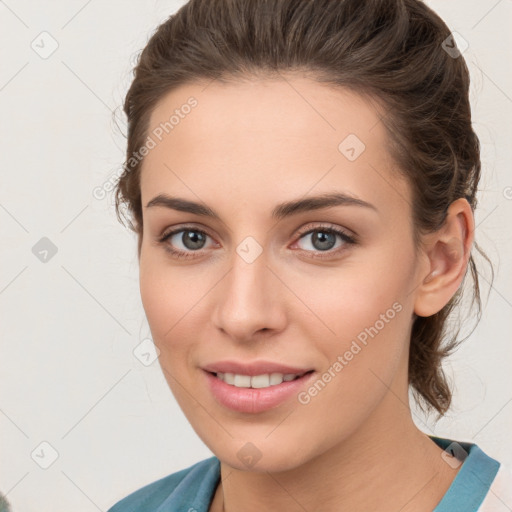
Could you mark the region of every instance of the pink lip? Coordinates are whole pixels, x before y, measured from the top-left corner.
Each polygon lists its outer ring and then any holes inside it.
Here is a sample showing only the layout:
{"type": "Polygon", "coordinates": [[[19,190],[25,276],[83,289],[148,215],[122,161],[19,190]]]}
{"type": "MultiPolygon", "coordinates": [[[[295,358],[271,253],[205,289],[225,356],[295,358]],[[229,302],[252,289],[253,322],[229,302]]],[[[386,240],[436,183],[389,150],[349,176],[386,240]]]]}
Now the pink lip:
{"type": "MultiPolygon", "coordinates": [[[[270,386],[266,388],[241,388],[230,385],[221,380],[208,371],[202,371],[206,378],[208,387],[216,400],[222,405],[237,412],[254,414],[263,412],[277,407],[286,401],[297,396],[301,389],[305,389],[310,381],[314,378],[316,372],[312,372],[305,375],[292,381],[283,381],[282,384],[270,386]]],[[[286,373],[300,373],[298,372],[288,371],[286,373]]],[[[281,371],[275,373],[285,373],[281,371]]]]}
{"type": "Polygon", "coordinates": [[[289,366],[268,361],[256,361],[249,363],[244,363],[233,361],[220,361],[201,367],[206,371],[214,373],[232,373],[252,376],[272,373],[295,374],[301,375],[313,369],[311,368],[302,368],[289,366]]]}

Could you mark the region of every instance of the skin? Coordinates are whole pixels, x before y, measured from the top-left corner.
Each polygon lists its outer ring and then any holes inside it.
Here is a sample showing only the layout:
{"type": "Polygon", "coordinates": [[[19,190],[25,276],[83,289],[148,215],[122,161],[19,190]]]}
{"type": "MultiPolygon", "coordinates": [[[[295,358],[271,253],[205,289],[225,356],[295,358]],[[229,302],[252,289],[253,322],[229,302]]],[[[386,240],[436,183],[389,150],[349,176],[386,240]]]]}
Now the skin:
{"type": "Polygon", "coordinates": [[[191,83],[167,93],[152,112],[148,134],[193,95],[199,104],[145,156],[141,176],[143,236],[139,258],[141,296],[165,378],[192,427],[221,462],[221,479],[209,511],[313,510],[332,511],[432,511],[458,473],[441,458],[442,450],[413,424],[408,400],[407,367],[410,332],[414,315],[429,316],[440,310],[461,286],[473,241],[474,223],[471,208],[464,198],[451,204],[445,224],[438,232],[425,235],[417,252],[414,246],[409,183],[399,178],[389,154],[385,130],[374,103],[348,90],[322,85],[307,77],[288,74],[279,79],[257,78],[227,83],[191,83]],[[234,412],[220,405],[210,393],[201,366],[218,360],[269,360],[316,370],[319,376],[347,351],[357,335],[376,322],[396,302],[402,308],[335,377],[305,406],[293,398],[272,410],[256,414],[234,412]],[[377,211],[352,204],[307,211],[276,221],[270,213],[278,203],[340,190],[374,205],[377,211]],[[158,206],[145,207],[153,197],[165,193],[205,204],[217,212],[220,220],[158,206]],[[358,236],[358,244],[349,245],[336,235],[336,246],[326,251],[306,231],[328,225],[358,236]],[[170,228],[192,227],[208,232],[202,249],[183,245],[182,232],[163,243],[157,239],[170,228]],[[357,159],[349,161],[337,147],[352,132],[367,146],[357,159]],[[237,246],[249,235],[261,245],[262,253],[250,264],[236,253],[237,246]],[[262,456],[250,469],[236,455],[250,441],[262,456]],[[166,245],[193,255],[191,259],[178,259],[164,250],[166,245]]]}

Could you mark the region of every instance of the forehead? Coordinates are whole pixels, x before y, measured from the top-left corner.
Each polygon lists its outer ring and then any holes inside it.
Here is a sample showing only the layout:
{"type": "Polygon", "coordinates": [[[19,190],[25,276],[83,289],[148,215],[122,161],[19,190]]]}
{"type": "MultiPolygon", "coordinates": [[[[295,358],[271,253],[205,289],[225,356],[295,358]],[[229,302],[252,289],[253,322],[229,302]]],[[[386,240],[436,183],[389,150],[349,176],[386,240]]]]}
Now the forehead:
{"type": "MultiPolygon", "coordinates": [[[[286,139],[296,139],[296,152],[302,147],[307,148],[307,142],[327,148],[338,150],[338,144],[346,135],[353,134],[358,135],[362,142],[369,143],[375,148],[384,144],[386,136],[376,101],[371,101],[345,88],[336,88],[302,77],[292,75],[279,79],[247,79],[225,83],[214,81],[207,83],[194,83],[181,86],[161,98],[150,117],[149,132],[156,132],[157,138],[172,138],[177,143],[181,135],[188,139],[193,134],[196,143],[200,141],[204,151],[211,153],[216,147],[220,155],[228,148],[242,144],[243,151],[250,152],[252,146],[247,136],[258,136],[259,140],[265,139],[267,148],[275,149],[286,139]],[[196,101],[194,107],[187,106],[192,102],[191,98],[196,101]],[[228,133],[232,138],[225,137],[228,133]],[[167,137],[172,132],[173,137],[167,137]]],[[[253,148],[254,152],[260,153],[263,148],[253,148]]]]}
{"type": "Polygon", "coordinates": [[[183,85],[164,96],[152,112],[147,133],[154,145],[145,158],[142,166],[141,185],[144,204],[156,194],[178,190],[189,196],[192,191],[205,200],[215,190],[229,191],[256,203],[258,197],[295,197],[307,194],[309,190],[325,192],[332,188],[343,189],[374,203],[388,202],[400,198],[408,202],[408,187],[393,170],[394,164],[388,151],[389,143],[378,104],[345,88],[335,88],[307,78],[289,75],[279,79],[256,79],[225,83],[215,81],[183,85]]]}

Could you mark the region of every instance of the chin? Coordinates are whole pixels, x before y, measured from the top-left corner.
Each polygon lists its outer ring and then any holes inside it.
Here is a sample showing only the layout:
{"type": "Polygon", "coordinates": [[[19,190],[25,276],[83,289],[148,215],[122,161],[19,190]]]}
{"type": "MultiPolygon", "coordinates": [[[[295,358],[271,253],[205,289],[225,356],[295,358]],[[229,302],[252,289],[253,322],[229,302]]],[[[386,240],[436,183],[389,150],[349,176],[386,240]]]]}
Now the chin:
{"type": "Polygon", "coordinates": [[[265,434],[258,439],[252,438],[241,439],[236,437],[227,439],[224,443],[219,443],[218,439],[212,440],[202,437],[203,441],[221,462],[234,469],[242,471],[258,472],[270,472],[274,473],[292,470],[304,464],[310,457],[314,457],[313,452],[309,458],[301,442],[287,437],[287,444],[282,444],[283,437],[277,437],[273,440],[269,438],[265,439],[269,432],[265,429],[265,434]]]}

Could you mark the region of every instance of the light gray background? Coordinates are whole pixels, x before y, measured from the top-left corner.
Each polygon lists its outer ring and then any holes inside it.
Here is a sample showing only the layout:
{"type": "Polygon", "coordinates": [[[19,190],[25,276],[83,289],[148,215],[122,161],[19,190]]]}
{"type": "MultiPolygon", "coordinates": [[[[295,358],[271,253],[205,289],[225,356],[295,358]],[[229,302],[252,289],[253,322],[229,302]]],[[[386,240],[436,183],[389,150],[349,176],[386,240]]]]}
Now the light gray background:
{"type": "MultiPolygon", "coordinates": [[[[1,250],[0,272],[1,342],[0,430],[2,441],[0,488],[17,511],[103,511],[123,496],[145,484],[211,456],[187,422],[170,393],[157,361],[145,367],[132,352],[150,334],[139,297],[136,238],[115,219],[111,195],[100,201],[91,193],[117,173],[124,157],[124,139],[112,121],[112,110],[117,110],[120,130],[125,127],[119,106],[130,82],[133,60],[154,29],[183,3],[169,0],[40,2],[33,0],[0,0],[0,39],[1,177],[0,200],[1,250]],[[59,249],[45,264],[36,257],[31,249],[44,236],[59,249]],[[49,50],[51,41],[42,32],[47,30],[60,46],[45,60],[30,45],[49,50]],[[54,449],[59,457],[46,470],[39,467],[50,463],[54,449]]],[[[512,466],[512,382],[511,361],[512,291],[511,282],[512,156],[511,149],[512,79],[510,63],[512,8],[511,0],[434,0],[428,2],[470,45],[464,54],[472,75],[472,102],[475,127],[482,143],[483,176],[475,237],[496,263],[497,275],[493,288],[489,291],[486,267],[482,267],[483,298],[490,294],[480,326],[445,366],[456,383],[453,409],[437,425],[417,412],[414,419],[424,431],[449,438],[476,442],[489,454],[512,466]]]]}

